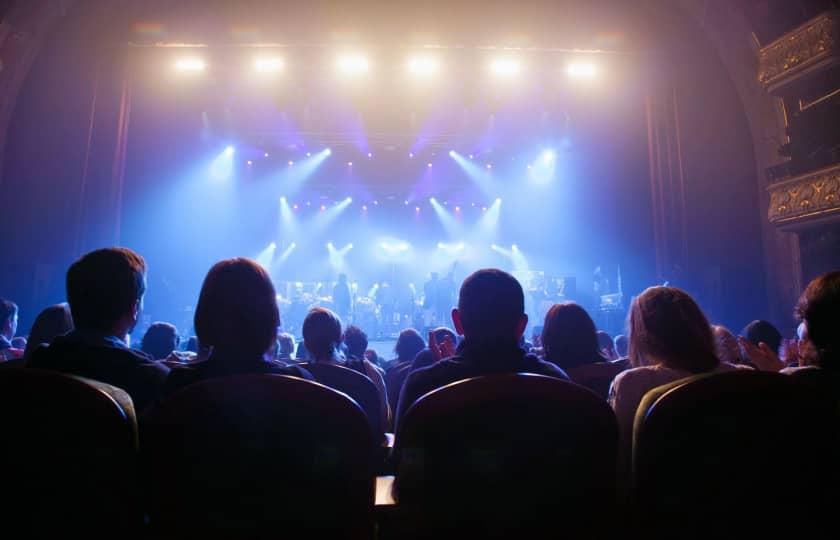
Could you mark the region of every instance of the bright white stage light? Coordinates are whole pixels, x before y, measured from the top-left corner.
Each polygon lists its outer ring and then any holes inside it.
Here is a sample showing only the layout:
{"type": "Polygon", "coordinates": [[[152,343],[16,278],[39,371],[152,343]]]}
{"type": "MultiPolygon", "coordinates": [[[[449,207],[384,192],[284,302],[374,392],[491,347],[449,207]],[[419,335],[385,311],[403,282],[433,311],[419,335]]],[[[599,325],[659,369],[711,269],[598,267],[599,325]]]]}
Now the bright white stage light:
{"type": "Polygon", "coordinates": [[[362,208],[363,211],[367,211],[368,209],[367,205],[363,205],[362,208]]]}
{"type": "Polygon", "coordinates": [[[518,246],[515,244],[514,243],[511,247],[511,250],[515,252],[516,251],[518,251],[518,246]]]}
{"type": "Polygon", "coordinates": [[[429,199],[430,203],[433,203],[433,205],[436,201],[435,197],[430,197],[429,199]]]}
{"type": "Polygon", "coordinates": [[[352,202],[353,198],[348,196],[345,200],[347,204],[353,203],[352,202]]]}
{"type": "Polygon", "coordinates": [[[270,249],[276,249],[276,244],[275,242],[271,242],[269,246],[270,249]]]}
{"type": "Polygon", "coordinates": [[[427,167],[431,168],[433,165],[430,161],[427,165],[427,167]]]}
{"type": "Polygon", "coordinates": [[[280,199],[281,203],[286,203],[287,201],[286,197],[282,195],[280,199]]]}
{"type": "Polygon", "coordinates": [[[496,204],[500,204],[502,203],[502,199],[501,198],[497,198],[495,201],[496,204]]]}
{"type": "Polygon", "coordinates": [[[332,242],[328,242],[326,245],[327,248],[329,249],[333,249],[334,247],[334,246],[332,242]]]}
{"type": "Polygon", "coordinates": [[[569,64],[566,68],[566,74],[572,78],[579,79],[593,79],[598,73],[598,69],[595,64],[587,62],[576,62],[569,64]]]}
{"type": "Polygon", "coordinates": [[[229,156],[232,156],[235,152],[235,148],[232,146],[227,146],[225,150],[225,154],[229,156]]]}
{"type": "Polygon", "coordinates": [[[498,249],[498,246],[495,244],[491,244],[491,246],[490,246],[493,251],[494,249],[494,251],[498,249]]]}
{"type": "Polygon", "coordinates": [[[174,65],[175,69],[180,72],[191,73],[196,73],[204,71],[206,67],[206,63],[203,59],[195,57],[186,57],[177,60],[174,65]]]}
{"type": "Polygon", "coordinates": [[[290,160],[289,162],[288,160],[288,164],[289,166],[293,166],[294,165],[294,161],[290,160]]]}
{"type": "Polygon", "coordinates": [[[324,151],[327,156],[331,155],[332,152],[330,148],[326,148],[325,151],[324,151]]]}
{"type": "Polygon", "coordinates": [[[366,73],[370,70],[370,61],[365,56],[358,54],[351,54],[347,53],[340,56],[337,61],[337,66],[339,71],[344,74],[351,75],[356,75],[366,73]]]}
{"type": "Polygon", "coordinates": [[[521,65],[517,60],[510,58],[497,58],[491,62],[490,66],[491,72],[495,75],[503,77],[512,77],[518,74],[521,69],[521,65]]]}
{"type": "Polygon", "coordinates": [[[455,157],[456,154],[454,150],[450,150],[449,152],[449,156],[451,157],[455,157]]]}
{"type": "Polygon", "coordinates": [[[544,150],[542,153],[542,161],[547,164],[553,162],[555,158],[555,154],[553,150],[544,150]]]}
{"type": "Polygon", "coordinates": [[[486,168],[488,169],[492,169],[492,164],[488,164],[490,163],[486,164],[486,168]]]}
{"type": "Polygon", "coordinates": [[[444,249],[445,245],[444,243],[440,242],[438,242],[437,247],[440,249],[444,249]]]}
{"type": "Polygon", "coordinates": [[[283,71],[285,67],[285,63],[283,59],[278,57],[259,57],[254,59],[253,65],[256,72],[261,73],[277,73],[283,71]]]}
{"type": "Polygon", "coordinates": [[[411,75],[419,77],[429,77],[434,75],[439,71],[440,65],[438,60],[431,56],[423,55],[421,56],[416,56],[409,59],[406,65],[408,71],[411,75]]]}
{"type": "Polygon", "coordinates": [[[348,166],[352,166],[353,164],[352,162],[348,162],[347,164],[348,166]]]}

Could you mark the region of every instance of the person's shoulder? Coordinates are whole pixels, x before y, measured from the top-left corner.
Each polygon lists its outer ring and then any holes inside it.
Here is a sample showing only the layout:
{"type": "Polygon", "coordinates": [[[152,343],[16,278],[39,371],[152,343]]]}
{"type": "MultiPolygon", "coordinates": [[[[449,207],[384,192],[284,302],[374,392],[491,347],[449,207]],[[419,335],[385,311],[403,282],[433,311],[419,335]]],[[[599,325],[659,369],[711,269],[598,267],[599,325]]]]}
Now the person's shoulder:
{"type": "Polygon", "coordinates": [[[266,363],[266,367],[265,372],[271,374],[286,375],[309,380],[315,380],[311,373],[303,366],[299,365],[288,365],[280,362],[270,361],[266,363]]]}
{"type": "Polygon", "coordinates": [[[529,354],[525,358],[535,367],[534,371],[538,374],[560,378],[566,380],[570,380],[570,378],[564,370],[555,364],[541,359],[535,355],[529,354]]]}
{"type": "Polygon", "coordinates": [[[646,380],[654,377],[657,372],[661,370],[658,366],[639,366],[626,369],[616,375],[613,381],[613,386],[619,386],[622,384],[630,384],[635,381],[646,380]]]}

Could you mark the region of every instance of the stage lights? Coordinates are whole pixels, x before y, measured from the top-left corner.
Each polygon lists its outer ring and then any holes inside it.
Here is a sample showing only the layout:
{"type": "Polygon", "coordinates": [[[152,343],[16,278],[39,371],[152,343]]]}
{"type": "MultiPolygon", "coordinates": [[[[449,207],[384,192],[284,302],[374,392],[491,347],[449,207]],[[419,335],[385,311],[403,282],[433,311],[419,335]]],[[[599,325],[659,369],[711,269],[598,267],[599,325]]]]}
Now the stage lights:
{"type": "Polygon", "coordinates": [[[406,65],[407,70],[412,76],[419,77],[430,77],[436,75],[440,68],[440,63],[435,57],[424,55],[418,55],[409,59],[406,65]]]}
{"type": "Polygon", "coordinates": [[[366,73],[370,70],[370,62],[367,57],[360,54],[352,53],[346,53],[339,56],[336,63],[339,72],[346,75],[360,75],[366,73]]]}
{"type": "Polygon", "coordinates": [[[254,69],[257,73],[266,74],[270,74],[282,72],[285,67],[285,63],[283,59],[278,57],[258,57],[254,59],[253,64],[254,69]]]}
{"type": "Polygon", "coordinates": [[[544,150],[541,155],[541,156],[543,163],[544,163],[548,164],[553,162],[555,158],[555,154],[553,150],[544,150]]]}
{"type": "Polygon", "coordinates": [[[592,79],[596,77],[598,73],[598,69],[595,64],[588,62],[574,62],[567,65],[566,70],[567,75],[571,78],[584,80],[587,79],[592,79]]]}
{"type": "Polygon", "coordinates": [[[499,58],[492,61],[490,65],[490,71],[495,75],[499,77],[510,78],[518,75],[521,69],[520,63],[516,59],[505,57],[499,58]]]}
{"type": "Polygon", "coordinates": [[[177,60],[174,65],[176,71],[184,73],[199,73],[204,71],[206,67],[206,63],[203,59],[196,57],[185,57],[177,60]]]}
{"type": "Polygon", "coordinates": [[[230,156],[234,155],[235,151],[235,148],[232,146],[228,146],[225,148],[225,152],[224,152],[226,156],[230,156]]]}

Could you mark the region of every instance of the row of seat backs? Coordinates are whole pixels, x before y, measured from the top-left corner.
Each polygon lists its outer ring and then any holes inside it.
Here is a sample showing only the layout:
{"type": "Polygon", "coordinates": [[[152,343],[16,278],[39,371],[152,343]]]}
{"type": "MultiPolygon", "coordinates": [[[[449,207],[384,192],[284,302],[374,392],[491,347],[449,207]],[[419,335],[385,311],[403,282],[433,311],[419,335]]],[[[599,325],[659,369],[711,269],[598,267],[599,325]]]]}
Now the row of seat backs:
{"type": "Polygon", "coordinates": [[[351,397],[364,411],[370,424],[374,437],[378,440],[382,438],[386,429],[382,422],[381,407],[382,407],[380,394],[371,379],[358,371],[342,366],[317,362],[309,362],[301,365],[311,373],[318,382],[345,394],[351,397]]]}

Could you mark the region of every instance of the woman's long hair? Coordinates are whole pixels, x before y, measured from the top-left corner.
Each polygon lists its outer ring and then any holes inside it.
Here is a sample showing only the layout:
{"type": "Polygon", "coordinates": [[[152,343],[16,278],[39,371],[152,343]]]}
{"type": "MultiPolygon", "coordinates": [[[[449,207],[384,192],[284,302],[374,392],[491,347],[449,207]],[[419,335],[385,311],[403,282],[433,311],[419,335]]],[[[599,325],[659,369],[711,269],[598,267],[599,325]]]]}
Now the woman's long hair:
{"type": "Polygon", "coordinates": [[[714,369],[720,363],[716,354],[712,329],[707,319],[692,297],[682,290],[672,287],[659,286],[649,288],[632,301],[628,322],[629,332],[629,356],[634,366],[649,364],[654,359],[667,367],[692,373],[702,373],[714,369]]]}
{"type": "Polygon", "coordinates": [[[545,317],[541,339],[546,359],[564,369],[572,368],[587,364],[609,361],[602,354],[599,347],[596,328],[594,322],[585,309],[575,302],[565,302],[551,306],[545,317]]]}

